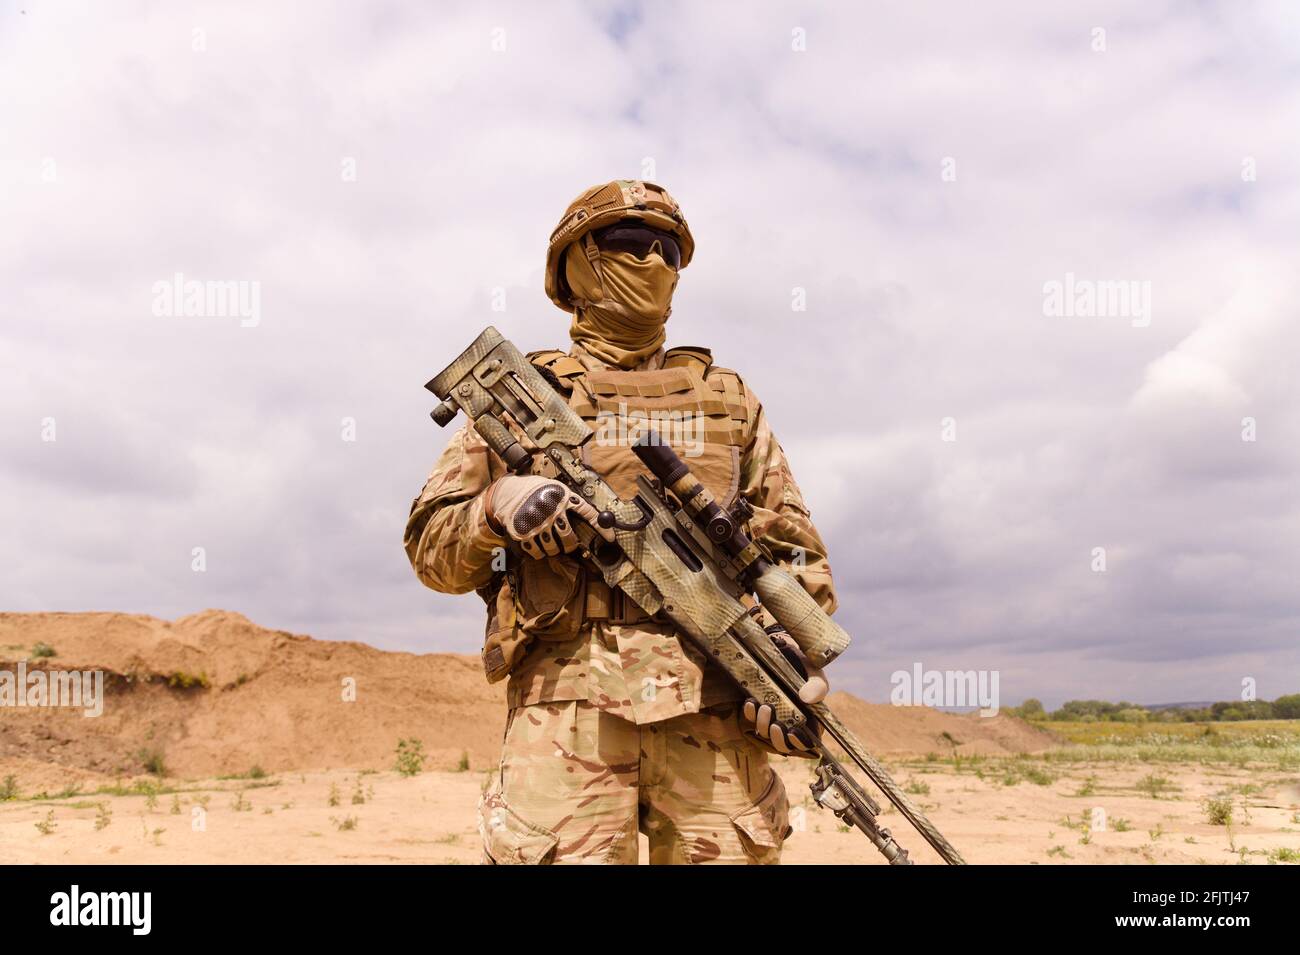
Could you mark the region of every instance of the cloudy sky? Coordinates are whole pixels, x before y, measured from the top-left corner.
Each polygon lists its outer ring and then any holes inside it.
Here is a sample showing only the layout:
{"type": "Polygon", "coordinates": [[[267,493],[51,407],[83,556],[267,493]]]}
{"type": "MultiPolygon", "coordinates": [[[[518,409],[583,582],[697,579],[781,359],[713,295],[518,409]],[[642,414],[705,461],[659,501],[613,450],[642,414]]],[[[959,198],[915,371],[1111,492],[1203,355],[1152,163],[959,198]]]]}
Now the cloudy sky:
{"type": "Polygon", "coordinates": [[[567,320],[541,292],[545,241],[567,202],[587,185],[620,176],[663,182],[683,204],[699,246],[676,299],[669,343],[707,345],[760,394],[828,545],[854,650],[831,672],[841,686],[883,702],[900,667],[998,669],[1003,702],[1094,697],[1150,702],[1234,698],[1252,677],[1262,699],[1300,690],[1300,427],[1295,380],[1300,336],[1300,14],[1288,3],[867,4],[688,3],[64,3],[0,0],[0,557],[0,609],[117,610],[174,617],[212,606],[241,611],[262,625],[416,651],[478,651],[482,613],[478,598],[438,596],[417,584],[400,545],[407,510],[448,435],[432,425],[424,382],[491,322],[527,349],[566,345],[567,320]],[[155,283],[185,278],[258,284],[258,318],[188,316],[157,301],[155,283]],[[1125,283],[1133,298],[1052,309],[1052,282],[1081,295],[1098,282],[1125,283]]]}

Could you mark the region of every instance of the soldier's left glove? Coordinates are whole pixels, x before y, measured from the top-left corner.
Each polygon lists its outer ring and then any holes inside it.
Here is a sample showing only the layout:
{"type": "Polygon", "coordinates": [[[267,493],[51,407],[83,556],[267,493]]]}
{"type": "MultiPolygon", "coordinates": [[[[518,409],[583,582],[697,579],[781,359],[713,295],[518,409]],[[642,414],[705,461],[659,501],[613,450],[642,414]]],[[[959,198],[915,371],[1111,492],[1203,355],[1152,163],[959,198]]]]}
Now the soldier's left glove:
{"type": "MultiPolygon", "coordinates": [[[[742,717],[753,726],[752,732],[782,755],[811,756],[811,740],[801,739],[800,734],[811,732],[808,727],[795,731],[775,720],[773,708],[750,697],[742,706],[742,717]]],[[[779,628],[771,628],[769,635],[773,642],[796,670],[807,678],[799,691],[800,701],[810,704],[821,702],[830,690],[823,670],[812,665],[792,638],[779,628]]]]}

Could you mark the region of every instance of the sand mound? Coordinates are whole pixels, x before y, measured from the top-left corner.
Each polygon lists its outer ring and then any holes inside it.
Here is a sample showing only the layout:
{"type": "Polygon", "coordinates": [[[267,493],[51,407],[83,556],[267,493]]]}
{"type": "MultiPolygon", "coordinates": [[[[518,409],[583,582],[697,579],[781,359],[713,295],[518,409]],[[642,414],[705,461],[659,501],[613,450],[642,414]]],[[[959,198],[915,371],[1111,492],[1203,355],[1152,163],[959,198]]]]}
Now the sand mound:
{"type": "Polygon", "coordinates": [[[85,719],[78,711],[21,708],[0,710],[0,758],[22,756],[112,775],[139,773],[150,756],[160,755],[168,772],[186,777],[245,773],[256,765],[268,772],[346,767],[391,769],[398,739],[410,737],[422,740],[432,768],[450,768],[467,752],[473,765],[485,766],[495,759],[504,723],[503,691],[485,683],[476,657],[384,652],[360,643],[323,641],[259,627],[234,612],[207,611],[170,622],[148,617],[110,613],[0,614],[0,659],[18,660],[39,640],[53,646],[58,656],[28,663],[62,669],[103,669],[106,673],[104,715],[85,719]],[[355,685],[355,702],[343,700],[348,685],[355,685]]]}
{"type": "MultiPolygon", "coordinates": [[[[72,772],[131,777],[159,758],[170,774],[191,777],[246,773],[255,766],[267,772],[337,768],[392,768],[399,738],[421,739],[431,768],[453,768],[465,754],[475,769],[495,763],[504,724],[504,687],[487,685],[474,655],[388,653],[360,643],[324,641],[259,627],[237,613],[209,610],[170,622],[146,616],[111,613],[0,614],[0,666],[12,670],[39,641],[54,647],[56,657],[29,659],[28,667],[105,671],[104,715],[90,719],[71,709],[0,709],[0,762],[5,772],[51,764],[72,772]],[[345,701],[345,689],[355,685],[355,701],[345,701]]],[[[959,716],[923,709],[870,704],[840,692],[830,700],[837,713],[878,753],[962,753],[1007,754],[1041,750],[1053,745],[1048,735],[1016,719],[959,716]]]]}

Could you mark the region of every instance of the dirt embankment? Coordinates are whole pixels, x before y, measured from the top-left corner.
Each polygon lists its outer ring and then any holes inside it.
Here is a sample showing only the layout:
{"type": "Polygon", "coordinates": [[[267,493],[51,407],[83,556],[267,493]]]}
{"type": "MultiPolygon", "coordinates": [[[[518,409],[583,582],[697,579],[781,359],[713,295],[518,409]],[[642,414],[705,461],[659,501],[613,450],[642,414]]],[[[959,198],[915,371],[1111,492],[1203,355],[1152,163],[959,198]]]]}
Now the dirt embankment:
{"type": "MultiPolygon", "coordinates": [[[[88,718],[73,709],[0,707],[0,771],[20,766],[29,783],[42,767],[60,776],[132,776],[159,760],[169,774],[193,778],[245,773],[256,766],[269,773],[336,768],[391,768],[399,738],[421,739],[431,768],[454,768],[465,755],[475,769],[491,765],[497,757],[505,715],[503,685],[488,686],[474,655],[388,653],[360,643],[327,641],[259,627],[237,613],[209,610],[170,622],[146,616],[112,613],[0,614],[0,669],[14,671],[20,659],[30,668],[105,671],[103,716],[88,718]],[[53,658],[32,655],[38,642],[54,648],[53,658]]],[[[829,700],[838,714],[878,754],[950,752],[1002,755],[1043,750],[1054,744],[1047,733],[1004,715],[990,719],[869,703],[841,692],[829,700]]]]}

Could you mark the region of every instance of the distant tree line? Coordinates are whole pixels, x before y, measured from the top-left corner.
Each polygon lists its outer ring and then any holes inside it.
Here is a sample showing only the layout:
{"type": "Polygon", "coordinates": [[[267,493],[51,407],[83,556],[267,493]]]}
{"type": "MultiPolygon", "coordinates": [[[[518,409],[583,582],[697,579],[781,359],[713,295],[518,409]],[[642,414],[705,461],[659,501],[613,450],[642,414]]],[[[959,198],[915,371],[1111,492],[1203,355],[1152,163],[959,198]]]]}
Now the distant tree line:
{"type": "Polygon", "coordinates": [[[1039,700],[1030,697],[1019,707],[1003,708],[1003,712],[1029,720],[1083,722],[1189,722],[1288,719],[1300,719],[1300,693],[1278,697],[1274,700],[1216,702],[1206,707],[1194,708],[1175,707],[1155,709],[1128,702],[1115,703],[1097,700],[1071,700],[1055,711],[1047,712],[1039,700]]]}

